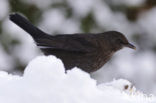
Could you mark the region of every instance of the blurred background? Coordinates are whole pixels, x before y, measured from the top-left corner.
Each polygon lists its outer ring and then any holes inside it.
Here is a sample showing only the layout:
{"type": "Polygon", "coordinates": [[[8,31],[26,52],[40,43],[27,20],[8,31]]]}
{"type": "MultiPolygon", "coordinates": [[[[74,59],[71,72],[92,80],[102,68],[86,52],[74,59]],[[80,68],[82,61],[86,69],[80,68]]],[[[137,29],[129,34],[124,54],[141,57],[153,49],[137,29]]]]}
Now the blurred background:
{"type": "Polygon", "coordinates": [[[58,33],[70,33],[68,34],[77,33],[88,32],[97,33],[111,30],[115,30],[124,33],[131,43],[137,47],[137,50],[133,50],[126,48],[117,52],[109,62],[102,68],[98,71],[91,74],[92,78],[96,79],[98,83],[112,81],[112,79],[124,78],[132,82],[137,89],[142,91],[145,93],[150,94],[152,93],[156,95],[156,33],[156,0],[0,0],[0,70],[3,70],[13,74],[17,74],[22,75],[24,69],[28,62],[37,56],[43,55],[40,50],[36,47],[34,42],[30,36],[16,25],[9,21],[8,15],[13,12],[17,12],[21,13],[30,20],[33,24],[37,26],[44,31],[50,34],[54,35],[58,33]]]}

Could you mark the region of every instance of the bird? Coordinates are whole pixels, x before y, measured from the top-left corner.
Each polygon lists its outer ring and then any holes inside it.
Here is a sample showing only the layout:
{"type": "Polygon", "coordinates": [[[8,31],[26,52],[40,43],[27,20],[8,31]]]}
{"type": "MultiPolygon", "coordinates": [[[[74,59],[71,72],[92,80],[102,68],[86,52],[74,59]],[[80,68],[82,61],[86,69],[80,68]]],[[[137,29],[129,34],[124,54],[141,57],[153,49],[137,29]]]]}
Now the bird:
{"type": "Polygon", "coordinates": [[[9,15],[9,19],[29,34],[31,35],[36,44],[40,49],[43,53],[43,54],[47,56],[49,55],[53,55],[61,59],[65,67],[65,70],[69,70],[75,67],[77,67],[86,72],[90,73],[94,72],[98,70],[108,61],[109,61],[113,54],[124,47],[128,47],[132,49],[136,49],[136,47],[130,43],[129,42],[125,36],[121,33],[117,31],[108,31],[100,33],[76,33],[68,35],[69,34],[61,34],[51,35],[42,31],[42,30],[33,25],[28,19],[21,14],[19,13],[12,13],[9,15]]]}

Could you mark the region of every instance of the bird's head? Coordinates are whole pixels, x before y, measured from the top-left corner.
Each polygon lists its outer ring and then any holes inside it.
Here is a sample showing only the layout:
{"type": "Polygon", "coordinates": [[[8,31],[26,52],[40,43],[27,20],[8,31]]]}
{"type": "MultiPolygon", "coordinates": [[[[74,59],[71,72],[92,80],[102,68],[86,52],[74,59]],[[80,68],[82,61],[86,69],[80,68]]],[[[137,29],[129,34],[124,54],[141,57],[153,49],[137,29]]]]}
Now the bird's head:
{"type": "Polygon", "coordinates": [[[108,31],[110,32],[106,32],[106,33],[107,38],[110,38],[108,39],[110,44],[113,48],[115,51],[120,49],[124,47],[127,47],[132,49],[136,49],[136,47],[130,43],[129,43],[127,39],[122,33],[115,31],[108,31]]]}

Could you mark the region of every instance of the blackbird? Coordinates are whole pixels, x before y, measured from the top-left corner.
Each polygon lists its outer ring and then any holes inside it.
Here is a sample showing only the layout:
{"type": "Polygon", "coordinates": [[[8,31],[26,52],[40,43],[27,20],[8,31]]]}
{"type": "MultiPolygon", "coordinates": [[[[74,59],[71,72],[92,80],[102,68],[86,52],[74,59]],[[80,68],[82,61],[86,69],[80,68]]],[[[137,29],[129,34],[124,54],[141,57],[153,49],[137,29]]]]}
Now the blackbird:
{"type": "Polygon", "coordinates": [[[97,70],[101,68],[111,57],[115,52],[123,48],[124,47],[128,47],[134,49],[136,47],[129,43],[125,36],[121,33],[116,31],[110,31],[102,33],[77,33],[68,35],[64,34],[61,34],[53,36],[46,33],[42,31],[33,25],[24,17],[17,13],[13,13],[15,14],[10,14],[10,20],[20,27],[32,36],[37,45],[45,55],[54,55],[62,60],[66,69],[67,70],[71,69],[74,67],[78,67],[83,70],[89,73],[97,70]]]}

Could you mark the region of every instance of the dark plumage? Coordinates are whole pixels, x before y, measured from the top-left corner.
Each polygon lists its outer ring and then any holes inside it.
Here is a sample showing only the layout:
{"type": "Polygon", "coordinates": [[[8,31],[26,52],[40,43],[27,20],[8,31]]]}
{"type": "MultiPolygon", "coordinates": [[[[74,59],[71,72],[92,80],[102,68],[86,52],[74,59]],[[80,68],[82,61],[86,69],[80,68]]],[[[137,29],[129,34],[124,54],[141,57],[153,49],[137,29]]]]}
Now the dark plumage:
{"type": "Polygon", "coordinates": [[[22,16],[16,13],[10,15],[10,20],[12,21],[23,29],[31,35],[35,41],[38,47],[42,50],[45,55],[54,55],[62,60],[65,66],[66,70],[70,69],[76,66],[87,72],[93,72],[97,70],[103,66],[111,57],[114,53],[120,49],[125,46],[128,47],[135,49],[135,47],[129,43],[125,36],[121,33],[116,31],[110,31],[102,33],[95,34],[89,33],[79,34],[81,33],[76,34],[68,35],[63,34],[54,36],[49,35],[40,30],[34,26],[27,20],[22,16]]]}

